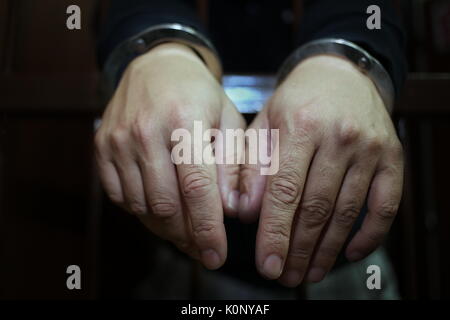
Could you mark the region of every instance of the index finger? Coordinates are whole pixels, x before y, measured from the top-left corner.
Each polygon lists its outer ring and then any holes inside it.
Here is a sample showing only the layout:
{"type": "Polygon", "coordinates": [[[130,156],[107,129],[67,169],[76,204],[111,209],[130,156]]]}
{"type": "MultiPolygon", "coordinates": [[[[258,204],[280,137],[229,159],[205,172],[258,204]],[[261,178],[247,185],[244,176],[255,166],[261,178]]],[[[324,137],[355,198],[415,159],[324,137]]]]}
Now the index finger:
{"type": "MultiPolygon", "coordinates": [[[[188,214],[188,219],[191,225],[193,241],[199,249],[201,262],[209,269],[214,269],[218,268],[225,262],[227,251],[227,247],[225,229],[223,222],[223,208],[217,180],[216,164],[210,162],[212,155],[212,148],[207,155],[210,160],[206,161],[205,154],[208,150],[203,148],[203,140],[192,142],[189,137],[187,148],[191,148],[193,151],[194,158],[187,159],[176,166],[179,184],[183,203],[188,214]],[[200,148],[202,154],[197,154],[200,148]]],[[[189,132],[194,139],[199,135],[203,135],[203,133],[198,133],[194,123],[194,128],[190,128],[189,132]]]]}
{"type": "Polygon", "coordinates": [[[256,245],[256,264],[259,271],[266,277],[270,279],[276,279],[281,275],[288,251],[291,231],[292,222],[303,191],[307,174],[314,152],[315,147],[311,140],[303,137],[298,137],[297,141],[293,141],[293,136],[280,129],[280,143],[275,146],[274,153],[280,152],[279,161],[279,171],[274,175],[269,177],[267,185],[264,193],[261,213],[256,245]]]}

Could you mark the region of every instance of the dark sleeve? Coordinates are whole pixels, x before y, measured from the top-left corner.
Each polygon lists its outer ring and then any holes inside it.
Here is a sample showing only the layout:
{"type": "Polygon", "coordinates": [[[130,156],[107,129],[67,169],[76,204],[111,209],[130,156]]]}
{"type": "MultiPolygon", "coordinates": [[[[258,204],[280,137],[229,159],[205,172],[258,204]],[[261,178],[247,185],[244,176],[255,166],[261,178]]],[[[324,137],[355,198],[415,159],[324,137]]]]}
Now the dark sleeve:
{"type": "Polygon", "coordinates": [[[312,40],[331,37],[336,38],[341,38],[356,43],[365,49],[381,62],[389,73],[393,81],[396,92],[398,94],[403,85],[406,75],[406,61],[404,53],[405,39],[405,35],[395,11],[390,0],[305,0],[305,13],[302,18],[299,29],[297,44],[300,45],[312,40]],[[381,10],[381,29],[377,30],[369,30],[366,26],[366,21],[369,16],[366,12],[369,5],[378,5],[381,10]]]}
{"type": "MultiPolygon", "coordinates": [[[[179,0],[111,0],[104,24],[101,26],[99,38],[97,43],[98,61],[101,69],[111,53],[120,43],[146,29],[152,26],[164,23],[179,23],[189,26],[206,35],[206,31],[196,15],[195,6],[195,1],[179,0]]],[[[124,61],[122,69],[131,61],[124,61]]]]}

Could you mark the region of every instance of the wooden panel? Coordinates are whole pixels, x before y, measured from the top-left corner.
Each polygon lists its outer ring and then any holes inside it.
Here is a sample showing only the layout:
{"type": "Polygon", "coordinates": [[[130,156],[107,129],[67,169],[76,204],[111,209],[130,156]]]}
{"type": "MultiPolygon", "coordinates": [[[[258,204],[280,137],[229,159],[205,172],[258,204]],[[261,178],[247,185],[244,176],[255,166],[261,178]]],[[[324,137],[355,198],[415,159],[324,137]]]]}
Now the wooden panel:
{"type": "Polygon", "coordinates": [[[0,212],[0,260],[8,263],[0,263],[0,298],[78,298],[95,297],[97,290],[97,251],[99,224],[99,187],[93,171],[92,145],[94,116],[99,113],[102,105],[99,99],[94,44],[97,1],[83,0],[65,1],[0,0],[0,212]],[[66,289],[66,267],[71,264],[81,265],[82,273],[82,288],[79,292],[66,289]],[[66,28],[66,7],[73,4],[80,5],[82,12],[82,30],[72,32],[66,28]]]}
{"type": "Polygon", "coordinates": [[[16,35],[14,41],[14,55],[11,68],[13,72],[42,72],[46,73],[59,72],[92,72],[96,67],[94,47],[95,21],[94,17],[97,1],[87,0],[62,0],[47,2],[23,0],[14,0],[18,8],[16,12],[16,35]],[[78,5],[81,9],[82,30],[68,30],[66,26],[66,8],[71,4],[78,5]]]}
{"type": "Polygon", "coordinates": [[[98,74],[93,73],[91,74],[56,74],[34,75],[14,74],[0,77],[0,111],[12,113],[35,112],[42,114],[50,111],[56,114],[88,114],[92,115],[100,113],[103,105],[100,99],[100,92],[98,82],[98,74]]]}
{"type": "Polygon", "coordinates": [[[413,74],[410,74],[406,83],[400,100],[395,107],[395,112],[399,115],[413,116],[414,115],[439,115],[450,114],[450,85],[450,74],[446,73],[441,74],[425,73],[417,73],[413,74]]]}
{"type": "Polygon", "coordinates": [[[2,181],[7,186],[3,189],[0,206],[1,218],[0,277],[0,298],[72,298],[92,296],[94,288],[92,251],[97,244],[88,242],[92,233],[91,226],[93,197],[92,170],[92,119],[48,119],[44,118],[32,119],[10,116],[3,120],[0,142],[1,169],[2,181]],[[82,291],[69,291],[66,287],[66,268],[71,264],[81,265],[82,271],[82,291]]]}
{"type": "Polygon", "coordinates": [[[432,140],[433,139],[433,161],[432,165],[435,182],[434,186],[436,206],[435,206],[437,218],[434,223],[433,228],[430,232],[434,232],[437,238],[437,244],[435,249],[439,255],[438,259],[439,267],[439,296],[449,298],[450,296],[450,276],[448,270],[450,270],[450,257],[448,253],[448,245],[450,242],[450,234],[449,230],[450,222],[450,210],[449,191],[450,171],[449,167],[450,161],[450,149],[448,148],[450,135],[450,118],[447,118],[447,122],[443,119],[434,123],[432,140]]]}
{"type": "Polygon", "coordinates": [[[4,62],[5,57],[6,45],[6,38],[8,30],[8,21],[9,23],[8,14],[8,1],[6,0],[0,0],[0,73],[4,72],[5,64],[5,60],[4,62]]]}

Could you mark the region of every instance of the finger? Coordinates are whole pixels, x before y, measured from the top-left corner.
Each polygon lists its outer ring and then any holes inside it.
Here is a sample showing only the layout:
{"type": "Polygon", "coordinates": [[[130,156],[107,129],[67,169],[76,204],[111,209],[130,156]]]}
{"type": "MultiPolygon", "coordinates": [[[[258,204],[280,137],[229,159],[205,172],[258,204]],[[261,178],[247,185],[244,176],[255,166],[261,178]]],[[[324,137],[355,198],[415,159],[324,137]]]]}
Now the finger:
{"type": "MultiPolygon", "coordinates": [[[[224,224],[223,223],[223,213],[221,199],[217,181],[216,164],[178,164],[177,169],[178,179],[182,197],[188,211],[193,235],[193,239],[200,251],[201,259],[202,263],[209,269],[215,269],[220,267],[226,259],[227,247],[224,224]]],[[[194,158],[197,158],[194,153],[194,158]]],[[[195,137],[195,134],[191,135],[195,137]]]]}
{"type": "Polygon", "coordinates": [[[272,279],[276,279],[281,275],[288,251],[291,228],[293,218],[302,194],[309,166],[314,153],[315,145],[307,137],[298,137],[296,141],[292,141],[293,135],[288,133],[284,128],[280,128],[280,141],[275,146],[274,151],[274,155],[279,152],[280,165],[279,170],[275,175],[269,177],[267,183],[264,194],[260,219],[256,243],[256,264],[260,273],[267,278],[272,279]]]}
{"type": "Polygon", "coordinates": [[[224,262],[226,258],[226,240],[225,231],[223,223],[223,215],[220,196],[216,180],[215,166],[210,165],[178,165],[177,169],[183,197],[189,214],[194,240],[200,251],[202,263],[209,269],[215,269],[221,266],[224,262]]]}
{"type": "Polygon", "coordinates": [[[322,233],[322,237],[310,264],[306,279],[312,282],[317,282],[321,281],[333,266],[336,260],[337,256],[341,250],[364,204],[369,186],[375,169],[375,160],[370,163],[357,163],[350,167],[345,177],[337,198],[334,211],[328,225],[322,233]]]}
{"type": "Polygon", "coordinates": [[[232,217],[236,217],[239,203],[239,175],[240,165],[243,161],[245,149],[244,138],[245,121],[242,116],[231,103],[223,109],[220,126],[222,138],[215,141],[215,154],[216,158],[221,160],[217,166],[218,180],[220,193],[225,214],[232,217]]]}
{"type": "Polygon", "coordinates": [[[381,160],[370,187],[368,198],[368,212],[360,229],[351,241],[346,250],[346,256],[351,261],[356,261],[365,257],[378,247],[389,230],[396,215],[401,198],[403,182],[403,164],[401,146],[394,151],[388,154],[381,160]]]}
{"type": "Polygon", "coordinates": [[[131,140],[128,134],[121,131],[117,131],[111,135],[111,149],[113,157],[113,162],[119,176],[124,202],[125,209],[131,213],[138,215],[143,215],[147,213],[147,208],[144,193],[142,179],[139,168],[134,156],[134,150],[131,149],[131,140]]]}
{"type": "Polygon", "coordinates": [[[293,233],[285,268],[280,281],[287,286],[296,286],[300,284],[303,279],[308,268],[309,263],[321,233],[327,222],[334,207],[335,201],[343,180],[347,167],[349,158],[340,149],[333,147],[321,147],[315,155],[309,170],[305,187],[297,212],[297,216],[293,225],[293,233]]]}
{"type": "MultiPolygon", "coordinates": [[[[263,110],[256,117],[252,123],[248,128],[246,132],[247,137],[245,142],[245,163],[240,166],[240,194],[238,214],[241,221],[248,223],[255,222],[260,213],[261,209],[262,198],[264,193],[267,176],[261,174],[261,163],[257,160],[260,160],[258,156],[260,148],[258,148],[260,129],[267,130],[266,140],[270,141],[269,127],[266,114],[263,110]]],[[[262,150],[264,153],[266,150],[262,150]]]]}
{"type": "Polygon", "coordinates": [[[120,179],[115,167],[112,161],[109,156],[109,151],[104,146],[102,142],[97,142],[99,140],[96,136],[96,142],[95,154],[99,175],[100,180],[102,185],[111,201],[119,205],[122,205],[124,201],[122,187],[121,189],[120,179]]]}
{"type": "Polygon", "coordinates": [[[178,181],[175,167],[172,162],[169,151],[163,143],[158,141],[147,141],[147,143],[142,143],[139,148],[139,156],[138,161],[143,181],[145,195],[147,206],[150,210],[149,214],[138,218],[154,233],[158,236],[171,242],[181,250],[194,258],[198,259],[198,251],[192,239],[192,235],[187,214],[183,214],[183,210],[178,187],[178,181]]]}

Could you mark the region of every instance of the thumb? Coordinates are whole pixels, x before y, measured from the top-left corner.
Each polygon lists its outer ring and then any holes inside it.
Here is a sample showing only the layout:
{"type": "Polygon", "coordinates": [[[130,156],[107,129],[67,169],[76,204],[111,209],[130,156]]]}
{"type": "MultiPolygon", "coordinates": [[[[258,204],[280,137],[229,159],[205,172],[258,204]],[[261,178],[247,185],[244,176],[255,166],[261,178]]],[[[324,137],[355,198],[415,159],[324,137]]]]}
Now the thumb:
{"type": "MultiPolygon", "coordinates": [[[[258,151],[261,146],[260,142],[262,137],[260,129],[266,129],[269,134],[269,123],[266,112],[263,109],[256,117],[247,130],[247,137],[245,148],[245,162],[240,169],[240,197],[238,210],[238,214],[241,221],[248,223],[256,221],[259,215],[261,209],[262,199],[265,187],[266,180],[266,176],[261,174],[261,168],[262,168],[260,160],[261,151],[268,151],[266,150],[262,150],[258,151]],[[252,140],[252,135],[256,135],[257,138],[252,140]]],[[[270,148],[270,138],[268,134],[264,137],[268,143],[266,148],[270,148]]]]}
{"type": "Polygon", "coordinates": [[[237,216],[239,201],[239,177],[240,165],[243,161],[245,149],[245,144],[244,135],[246,124],[245,120],[230,101],[223,110],[220,122],[220,130],[223,136],[222,139],[218,139],[215,144],[216,158],[222,160],[221,164],[217,164],[218,181],[224,212],[228,216],[233,217],[237,216]]]}

